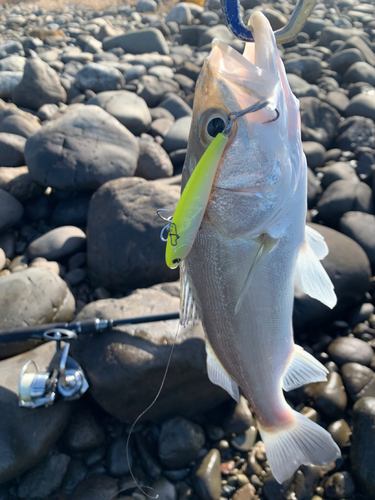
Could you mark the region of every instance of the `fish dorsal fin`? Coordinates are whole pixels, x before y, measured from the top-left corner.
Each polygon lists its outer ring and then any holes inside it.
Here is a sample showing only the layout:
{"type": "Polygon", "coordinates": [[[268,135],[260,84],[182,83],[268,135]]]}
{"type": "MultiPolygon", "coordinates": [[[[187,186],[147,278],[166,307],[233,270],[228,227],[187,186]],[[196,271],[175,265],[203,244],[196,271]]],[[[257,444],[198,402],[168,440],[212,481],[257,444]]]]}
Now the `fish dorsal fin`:
{"type": "Polygon", "coordinates": [[[230,396],[238,402],[239,398],[239,392],[238,385],[234,382],[226,371],[221,364],[219,360],[213,350],[206,336],[207,371],[209,379],[212,383],[221,387],[228,392],[230,396]]]}
{"type": "Polygon", "coordinates": [[[197,309],[195,300],[193,296],[192,289],[188,276],[185,263],[183,261],[180,266],[181,291],[180,292],[180,325],[185,326],[190,322],[194,325],[198,323],[199,317],[197,309]]]}
{"type": "Polygon", "coordinates": [[[260,245],[255,257],[250,266],[247,276],[235,307],[235,315],[238,313],[243,303],[243,301],[249,288],[255,271],[259,266],[262,260],[263,256],[269,253],[274,249],[277,244],[279,240],[275,240],[271,238],[266,234],[262,234],[258,239],[260,245]]]}
{"type": "Polygon", "coordinates": [[[301,346],[295,345],[291,361],[283,378],[283,388],[285,391],[289,391],[311,382],[315,382],[326,381],[327,377],[328,371],[319,361],[310,354],[304,350],[301,346]]]}
{"type": "Polygon", "coordinates": [[[320,261],[328,254],[328,248],[322,236],[314,230],[306,226],[305,240],[302,244],[298,256],[296,270],[296,275],[299,285],[306,294],[313,298],[318,300],[327,306],[332,309],[337,304],[337,298],[334,291],[334,287],[328,275],[320,261]]]}

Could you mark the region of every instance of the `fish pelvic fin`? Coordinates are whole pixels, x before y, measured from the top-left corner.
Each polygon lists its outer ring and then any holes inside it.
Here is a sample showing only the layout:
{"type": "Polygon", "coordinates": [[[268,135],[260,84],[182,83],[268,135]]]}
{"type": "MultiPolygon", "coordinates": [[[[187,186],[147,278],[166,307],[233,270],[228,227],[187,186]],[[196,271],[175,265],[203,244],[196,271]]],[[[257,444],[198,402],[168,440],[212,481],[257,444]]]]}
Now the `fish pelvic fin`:
{"type": "Polygon", "coordinates": [[[222,365],[213,350],[207,338],[206,339],[207,366],[208,375],[209,379],[212,383],[221,387],[228,392],[230,396],[238,402],[239,400],[239,390],[238,386],[232,379],[222,365]]]}
{"type": "Polygon", "coordinates": [[[313,422],[303,415],[293,410],[294,422],[281,430],[272,429],[272,431],[267,430],[258,425],[261,437],[266,449],[267,458],[272,472],[277,482],[281,484],[293,475],[296,470],[302,465],[327,465],[340,457],[341,453],[339,448],[329,433],[320,426],[313,422]]]}
{"type": "Polygon", "coordinates": [[[299,285],[306,294],[313,298],[318,300],[331,309],[336,305],[337,299],[332,282],[320,261],[328,254],[328,248],[323,238],[318,232],[307,226],[306,225],[305,241],[303,242],[298,255],[296,270],[296,275],[299,285]]]}
{"type": "Polygon", "coordinates": [[[315,358],[301,347],[295,344],[291,361],[283,377],[282,386],[285,391],[289,391],[298,388],[305,384],[313,382],[326,381],[328,372],[327,368],[323,365],[315,358]]]}
{"type": "Polygon", "coordinates": [[[185,262],[183,261],[180,265],[181,286],[180,291],[180,325],[185,326],[190,322],[194,325],[198,323],[200,318],[198,312],[192,290],[187,271],[185,262]]]}

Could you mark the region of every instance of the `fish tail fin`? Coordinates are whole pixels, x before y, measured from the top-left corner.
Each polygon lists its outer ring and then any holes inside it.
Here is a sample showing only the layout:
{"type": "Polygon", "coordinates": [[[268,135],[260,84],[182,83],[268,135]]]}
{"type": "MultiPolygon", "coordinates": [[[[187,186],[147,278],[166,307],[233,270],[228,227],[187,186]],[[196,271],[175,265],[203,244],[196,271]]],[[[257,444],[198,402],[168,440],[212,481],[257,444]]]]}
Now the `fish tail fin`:
{"type": "Polygon", "coordinates": [[[275,478],[280,484],[292,476],[295,471],[303,464],[320,465],[326,465],[337,459],[341,454],[340,450],[329,433],[320,426],[313,422],[303,415],[293,410],[294,418],[294,422],[287,427],[279,431],[273,430],[274,431],[265,430],[258,424],[261,437],[266,449],[267,458],[272,472],[275,478]]]}

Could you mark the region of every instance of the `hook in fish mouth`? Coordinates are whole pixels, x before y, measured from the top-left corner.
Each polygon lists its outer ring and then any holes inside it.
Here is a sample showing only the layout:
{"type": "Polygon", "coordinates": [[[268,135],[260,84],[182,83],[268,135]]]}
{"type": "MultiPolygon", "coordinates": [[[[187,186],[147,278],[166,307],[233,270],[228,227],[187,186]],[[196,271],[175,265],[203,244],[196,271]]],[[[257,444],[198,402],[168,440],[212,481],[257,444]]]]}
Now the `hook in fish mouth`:
{"type": "MultiPolygon", "coordinates": [[[[222,132],[222,134],[226,136],[230,135],[233,125],[238,119],[246,114],[255,112],[261,110],[269,105],[269,101],[259,101],[259,102],[243,110],[236,112],[231,112],[227,115],[226,120],[226,124],[222,132]]],[[[278,120],[280,115],[279,111],[275,108],[276,113],[276,117],[263,123],[265,124],[271,123],[278,120]]]]}

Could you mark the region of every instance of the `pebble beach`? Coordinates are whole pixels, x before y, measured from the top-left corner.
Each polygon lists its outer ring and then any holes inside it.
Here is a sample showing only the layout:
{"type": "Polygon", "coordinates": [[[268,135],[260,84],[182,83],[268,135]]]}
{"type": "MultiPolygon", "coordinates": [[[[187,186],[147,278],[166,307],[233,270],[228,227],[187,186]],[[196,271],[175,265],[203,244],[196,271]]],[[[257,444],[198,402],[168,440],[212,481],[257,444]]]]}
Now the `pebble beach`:
{"type": "MultiPolygon", "coordinates": [[[[32,358],[43,372],[58,366],[55,343],[31,339],[11,343],[0,340],[0,500],[147,500],[146,494],[166,500],[375,500],[375,44],[375,1],[348,0],[319,2],[295,41],[279,46],[292,90],[300,102],[303,147],[308,163],[308,224],[324,236],[330,253],[322,262],[335,287],[338,302],[333,311],[296,288],[293,319],[296,341],[329,369],[328,381],[309,384],[286,394],[288,404],[328,430],[343,453],[337,461],[325,466],[302,466],[286,483],[279,485],[271,473],[251,408],[242,395],[236,404],[225,391],[208,381],[204,333],[201,324],[178,328],[178,319],[124,326],[105,332],[83,335],[71,342],[69,355],[81,365],[90,389],[77,401],[57,400],[52,406],[30,409],[18,407],[18,380],[24,364],[32,358]],[[162,391],[156,402],[133,428],[127,457],[126,445],[131,426],[158,394],[175,338],[176,342],[162,391]]],[[[152,0],[139,0],[133,4],[83,5],[5,4],[0,6],[0,330],[92,318],[117,319],[179,312],[180,273],[165,266],[165,244],[159,239],[164,223],[155,212],[161,208],[173,211],[178,201],[191,120],[195,84],[214,38],[219,38],[241,52],[244,45],[226,28],[219,0],[207,0],[203,6],[188,2],[166,4],[152,0]]],[[[256,8],[266,15],[275,31],[285,25],[295,5],[286,1],[240,0],[245,22],[256,8]]]]}

